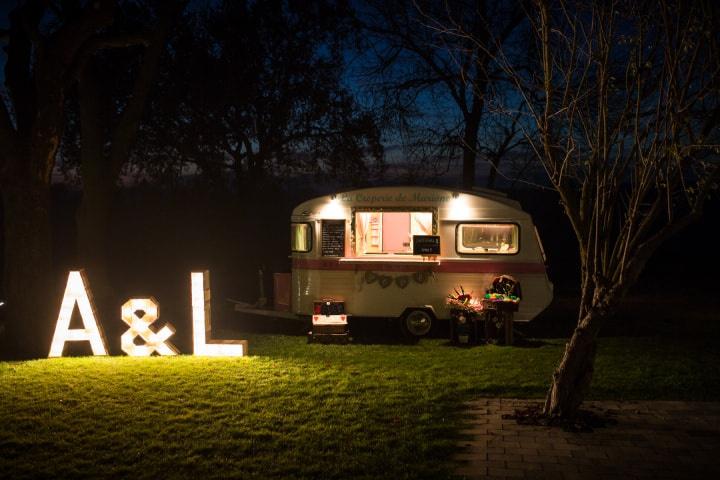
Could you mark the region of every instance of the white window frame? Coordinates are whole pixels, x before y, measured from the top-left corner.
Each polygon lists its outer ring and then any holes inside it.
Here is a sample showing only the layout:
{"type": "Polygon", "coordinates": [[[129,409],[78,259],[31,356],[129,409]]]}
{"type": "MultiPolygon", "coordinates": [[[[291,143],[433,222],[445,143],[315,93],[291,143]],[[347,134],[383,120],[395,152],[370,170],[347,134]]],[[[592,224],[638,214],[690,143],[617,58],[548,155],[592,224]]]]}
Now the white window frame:
{"type": "Polygon", "coordinates": [[[455,248],[457,253],[461,255],[517,255],[521,249],[521,244],[520,240],[521,236],[521,229],[519,224],[514,222],[490,221],[485,222],[466,222],[458,223],[455,230],[455,248]],[[488,226],[499,225],[506,225],[516,227],[517,245],[516,250],[504,252],[500,251],[488,251],[486,250],[469,248],[462,245],[462,230],[464,226],[476,226],[479,225],[484,225],[488,226]]]}

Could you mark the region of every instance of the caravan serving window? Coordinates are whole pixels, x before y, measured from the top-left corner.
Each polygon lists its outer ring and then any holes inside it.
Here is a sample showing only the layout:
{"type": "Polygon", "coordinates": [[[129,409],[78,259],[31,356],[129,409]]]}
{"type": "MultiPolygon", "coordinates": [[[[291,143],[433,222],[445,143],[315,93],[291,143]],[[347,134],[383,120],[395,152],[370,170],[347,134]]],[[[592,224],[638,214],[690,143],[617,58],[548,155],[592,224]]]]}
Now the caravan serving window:
{"type": "Polygon", "coordinates": [[[393,254],[411,255],[413,250],[412,239],[414,235],[433,235],[433,213],[432,211],[368,210],[370,211],[355,211],[354,226],[355,249],[356,255],[393,254]]]}
{"type": "Polygon", "coordinates": [[[471,224],[459,224],[456,231],[456,249],[458,253],[479,254],[516,254],[519,249],[519,228],[517,224],[507,223],[473,223],[471,224]]]}
{"type": "Polygon", "coordinates": [[[312,229],[310,223],[291,223],[291,252],[309,252],[312,248],[312,229]]]}

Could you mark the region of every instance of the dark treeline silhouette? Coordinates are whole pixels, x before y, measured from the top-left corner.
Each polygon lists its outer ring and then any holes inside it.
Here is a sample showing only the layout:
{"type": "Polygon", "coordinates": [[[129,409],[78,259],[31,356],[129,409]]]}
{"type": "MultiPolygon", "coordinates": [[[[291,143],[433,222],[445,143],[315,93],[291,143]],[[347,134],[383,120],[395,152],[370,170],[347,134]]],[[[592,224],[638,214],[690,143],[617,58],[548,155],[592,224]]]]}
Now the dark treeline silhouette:
{"type": "Polygon", "coordinates": [[[358,3],[357,16],[361,28],[357,43],[362,66],[359,73],[382,114],[383,126],[402,148],[402,154],[409,164],[403,174],[413,180],[441,176],[456,167],[461,173],[461,185],[468,190],[478,182],[479,160],[486,165],[485,186],[494,188],[500,167],[517,175],[524,144],[519,123],[522,109],[520,99],[511,92],[511,86],[497,60],[502,48],[506,52],[513,51],[514,60],[524,64],[529,61],[528,52],[521,47],[527,44],[527,26],[525,13],[517,0],[440,2],[408,0],[394,1],[369,0],[358,3]],[[457,23],[456,31],[447,31],[442,28],[450,22],[457,23]],[[515,109],[510,115],[497,107],[501,104],[515,109]],[[474,32],[472,38],[457,34],[464,31],[474,32]]]}
{"type": "Polygon", "coordinates": [[[58,288],[53,269],[53,242],[50,224],[51,201],[50,189],[59,168],[81,187],[82,195],[76,214],[77,228],[74,264],[86,266],[101,310],[110,309],[117,288],[108,276],[107,262],[117,254],[110,249],[112,211],[119,188],[140,183],[161,187],[183,182],[183,174],[197,175],[208,190],[231,189],[255,217],[245,222],[245,228],[269,235],[266,211],[274,209],[266,194],[277,181],[302,174],[317,180],[340,178],[352,184],[370,181],[382,168],[382,147],[373,116],[358,105],[343,82],[345,41],[354,25],[347,2],[216,2],[208,6],[171,2],[99,2],[57,4],[31,0],[20,3],[9,14],[9,30],[1,33],[6,46],[5,90],[0,111],[0,186],[3,196],[4,236],[4,341],[28,356],[44,356],[55,305],[37,298],[53,298],[58,288]]]}

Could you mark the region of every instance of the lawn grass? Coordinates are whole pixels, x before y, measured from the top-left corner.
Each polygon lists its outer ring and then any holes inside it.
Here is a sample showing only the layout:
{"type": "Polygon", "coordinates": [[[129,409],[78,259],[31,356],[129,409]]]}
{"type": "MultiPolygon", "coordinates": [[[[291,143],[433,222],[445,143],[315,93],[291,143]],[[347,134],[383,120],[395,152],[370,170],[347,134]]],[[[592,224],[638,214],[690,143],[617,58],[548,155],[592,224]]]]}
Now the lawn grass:
{"type": "MultiPolygon", "coordinates": [[[[564,341],[551,339],[538,348],[496,347],[452,348],[440,340],[425,340],[416,346],[385,345],[307,346],[303,337],[250,336],[251,357],[238,359],[183,356],[172,358],[87,357],[0,363],[0,478],[191,478],[440,478],[450,476],[449,458],[462,430],[462,403],[475,396],[542,397],[553,368],[561,355],[564,341]]],[[[720,400],[720,354],[711,340],[674,340],[658,338],[601,338],[591,398],[720,400]]]]}

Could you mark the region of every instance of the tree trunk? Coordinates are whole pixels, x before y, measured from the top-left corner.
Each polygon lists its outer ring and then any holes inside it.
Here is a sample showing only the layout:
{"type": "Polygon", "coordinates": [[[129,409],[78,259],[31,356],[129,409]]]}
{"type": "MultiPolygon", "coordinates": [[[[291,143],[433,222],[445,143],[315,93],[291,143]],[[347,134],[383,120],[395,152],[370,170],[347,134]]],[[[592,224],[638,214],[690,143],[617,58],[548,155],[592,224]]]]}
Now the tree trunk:
{"type": "Polygon", "coordinates": [[[79,266],[86,270],[96,298],[102,304],[110,289],[107,271],[107,245],[109,238],[109,216],[114,184],[113,173],[105,152],[104,126],[108,123],[108,112],[111,108],[108,99],[103,97],[94,64],[90,62],[84,69],[80,78],[80,84],[81,166],[83,193],[76,215],[79,266]]]}
{"type": "Polygon", "coordinates": [[[581,316],[570,340],[566,345],[565,352],[559,365],[553,374],[551,384],[546,396],[543,414],[550,417],[560,417],[566,419],[574,418],[589,389],[594,371],[594,366],[597,344],[597,336],[601,324],[610,315],[611,307],[617,299],[610,295],[604,295],[596,288],[592,294],[582,298],[580,308],[581,316]]]}
{"type": "Polygon", "coordinates": [[[4,282],[6,298],[6,322],[7,328],[5,353],[15,358],[35,358],[47,356],[53,329],[52,313],[56,306],[51,269],[51,232],[49,210],[49,185],[33,182],[14,182],[12,186],[4,188],[2,193],[4,205],[5,250],[4,282]]]}
{"type": "Polygon", "coordinates": [[[96,298],[102,304],[110,294],[111,290],[108,272],[108,247],[110,223],[110,214],[113,191],[100,188],[86,188],[83,193],[82,200],[77,212],[79,266],[86,270],[96,298]]]}
{"type": "Polygon", "coordinates": [[[154,84],[160,58],[165,46],[165,35],[176,17],[183,9],[186,2],[168,2],[169,7],[160,9],[160,20],[143,54],[139,70],[127,102],[110,134],[111,139],[109,152],[106,153],[106,126],[111,124],[114,108],[111,96],[104,90],[102,81],[97,69],[102,68],[90,60],[82,70],[79,83],[81,128],[81,153],[83,196],[77,213],[78,243],[82,266],[86,268],[99,304],[107,303],[112,292],[108,271],[108,245],[110,238],[110,213],[117,180],[135,142],[147,98],[154,84]]]}
{"type": "Polygon", "coordinates": [[[561,363],[554,373],[550,388],[547,394],[543,414],[553,417],[574,418],[582,402],[591,382],[594,370],[594,364],[596,349],[596,339],[589,332],[578,326],[566,347],[561,363]]]}

